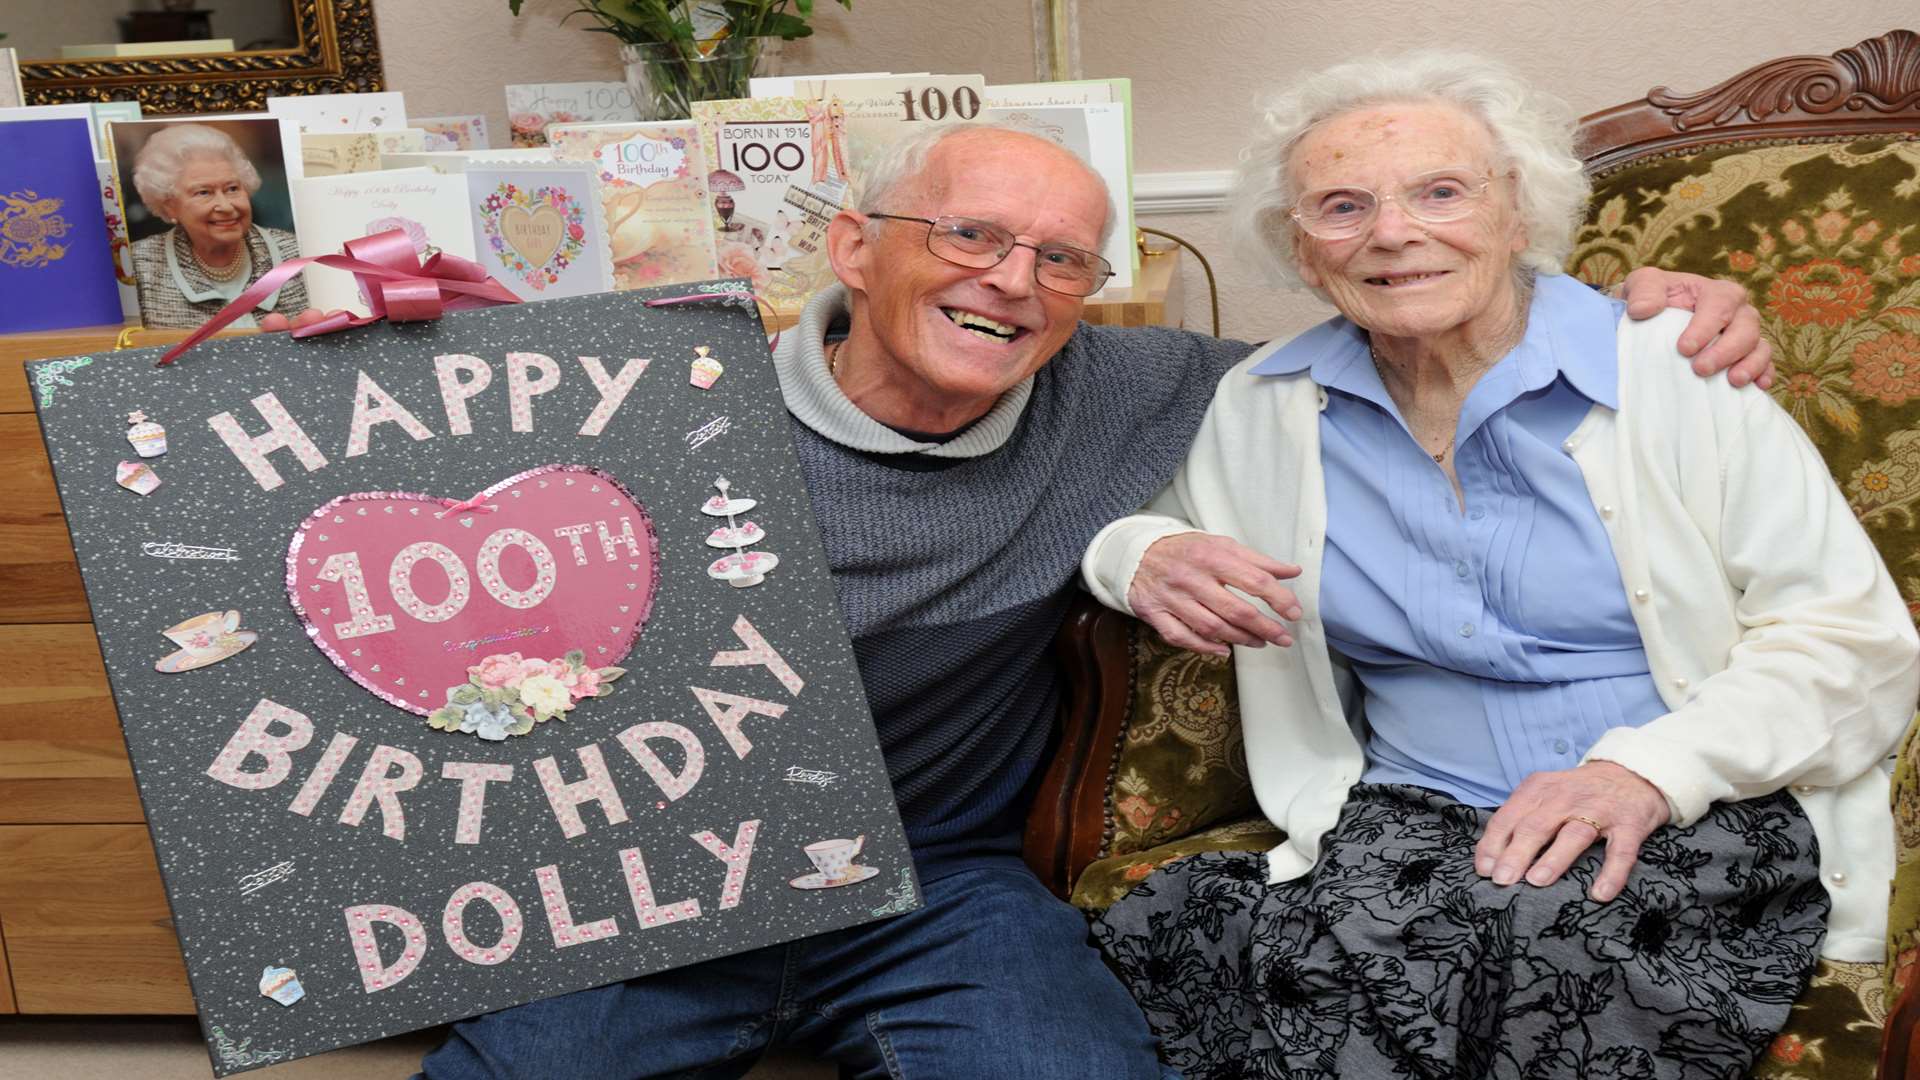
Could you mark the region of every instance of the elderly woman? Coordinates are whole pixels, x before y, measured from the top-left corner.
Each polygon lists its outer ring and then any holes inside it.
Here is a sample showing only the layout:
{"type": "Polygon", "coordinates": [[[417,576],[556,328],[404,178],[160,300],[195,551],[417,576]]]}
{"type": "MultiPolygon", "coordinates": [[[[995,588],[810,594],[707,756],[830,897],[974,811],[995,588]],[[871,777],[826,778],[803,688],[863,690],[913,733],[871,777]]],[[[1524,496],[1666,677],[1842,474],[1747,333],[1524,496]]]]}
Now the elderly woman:
{"type": "MultiPolygon", "coordinates": [[[[294,234],[254,223],[250,196],[261,187],[261,176],[239,147],[225,132],[209,125],[186,123],[168,126],[150,138],[135,157],[132,182],[145,206],[173,228],[135,242],[132,247],[143,324],[150,327],[198,327],[282,261],[299,255],[294,234]]],[[[284,330],[289,316],[297,318],[308,308],[305,285],[296,275],[232,325],[284,330]]]]}
{"type": "Polygon", "coordinates": [[[1089,547],[1085,577],[1104,603],[1142,616],[1176,644],[1235,655],[1249,771],[1263,812],[1288,835],[1270,854],[1202,853],[1159,870],[1100,920],[1095,934],[1146,1010],[1172,1063],[1192,1076],[1740,1076],[1782,1025],[1818,958],[1880,959],[1893,852],[1884,761],[1912,717],[1920,680],[1920,641],[1885,568],[1805,437],[1765,393],[1692,377],[1675,359],[1679,319],[1623,320],[1620,305],[1560,273],[1587,190],[1564,110],[1484,60],[1430,53],[1341,66],[1307,78],[1273,104],[1241,170],[1245,230],[1341,313],[1286,345],[1263,347],[1224,379],[1184,468],[1148,512],[1112,524],[1089,547]]]}

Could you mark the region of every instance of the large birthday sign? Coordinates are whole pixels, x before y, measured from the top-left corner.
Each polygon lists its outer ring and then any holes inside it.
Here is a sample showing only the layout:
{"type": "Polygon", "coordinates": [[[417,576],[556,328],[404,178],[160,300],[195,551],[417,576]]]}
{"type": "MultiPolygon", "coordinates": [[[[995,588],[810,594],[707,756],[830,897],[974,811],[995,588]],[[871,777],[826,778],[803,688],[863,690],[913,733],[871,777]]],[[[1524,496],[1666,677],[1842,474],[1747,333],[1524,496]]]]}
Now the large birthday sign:
{"type": "Polygon", "coordinates": [[[44,433],[216,1071],[220,1075],[897,914],[919,903],[915,878],[788,434],[789,424],[752,306],[719,299],[652,309],[629,292],[458,314],[436,323],[376,326],[296,344],[278,335],[212,342],[157,370],[156,349],[30,364],[44,433]]]}

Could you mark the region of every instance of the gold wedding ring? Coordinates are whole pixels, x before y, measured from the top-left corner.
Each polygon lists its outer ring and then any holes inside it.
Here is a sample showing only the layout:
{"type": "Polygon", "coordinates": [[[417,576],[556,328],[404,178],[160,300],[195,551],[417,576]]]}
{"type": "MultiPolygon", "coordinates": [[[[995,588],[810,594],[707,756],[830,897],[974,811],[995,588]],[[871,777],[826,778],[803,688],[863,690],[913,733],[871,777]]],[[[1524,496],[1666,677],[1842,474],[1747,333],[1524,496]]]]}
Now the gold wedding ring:
{"type": "Polygon", "coordinates": [[[1588,816],[1575,814],[1569,816],[1568,821],[1577,821],[1588,825],[1594,829],[1596,833],[1604,831],[1604,826],[1598,821],[1588,816]]]}

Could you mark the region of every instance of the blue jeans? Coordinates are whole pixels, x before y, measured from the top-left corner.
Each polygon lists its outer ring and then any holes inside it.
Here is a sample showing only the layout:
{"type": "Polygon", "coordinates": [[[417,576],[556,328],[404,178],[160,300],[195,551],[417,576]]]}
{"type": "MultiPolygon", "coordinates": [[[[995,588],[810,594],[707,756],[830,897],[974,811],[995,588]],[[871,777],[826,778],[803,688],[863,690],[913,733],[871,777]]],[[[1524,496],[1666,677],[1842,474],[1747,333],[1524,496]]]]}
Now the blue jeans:
{"type": "Polygon", "coordinates": [[[1138,1008],[1092,947],[1083,915],[1051,895],[1023,865],[963,869],[923,885],[924,907],[891,919],[608,986],[546,999],[461,1022],[422,1065],[427,1080],[534,1078],[541,1080],[637,1080],[644,1077],[737,1078],[771,1045],[795,1046],[839,1063],[843,1077],[919,1080],[978,1077],[996,1080],[1157,1080],[1178,1075],[1158,1064],[1154,1039],[1138,1008]]]}

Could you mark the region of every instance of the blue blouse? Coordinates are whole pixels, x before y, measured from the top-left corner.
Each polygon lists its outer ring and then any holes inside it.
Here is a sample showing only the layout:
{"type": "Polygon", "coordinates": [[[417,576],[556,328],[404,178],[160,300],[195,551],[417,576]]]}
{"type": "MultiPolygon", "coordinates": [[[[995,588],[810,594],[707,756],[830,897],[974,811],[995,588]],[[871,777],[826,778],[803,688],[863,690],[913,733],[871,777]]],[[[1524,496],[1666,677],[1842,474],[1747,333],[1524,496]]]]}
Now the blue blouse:
{"type": "Polygon", "coordinates": [[[1481,377],[1464,403],[1456,434],[1455,467],[1464,495],[1464,512],[1446,475],[1410,434],[1370,359],[1364,333],[1341,318],[1323,324],[1254,368],[1254,374],[1308,373],[1328,394],[1320,426],[1328,521],[1320,602],[1330,645],[1350,662],[1366,693],[1368,782],[1413,784],[1439,790],[1473,806],[1498,806],[1530,772],[1571,768],[1609,727],[1642,725],[1664,713],[1601,520],[1564,442],[1594,405],[1618,408],[1615,326],[1623,307],[1564,275],[1541,276],[1535,285],[1526,335],[1517,347],[1481,377]]]}

